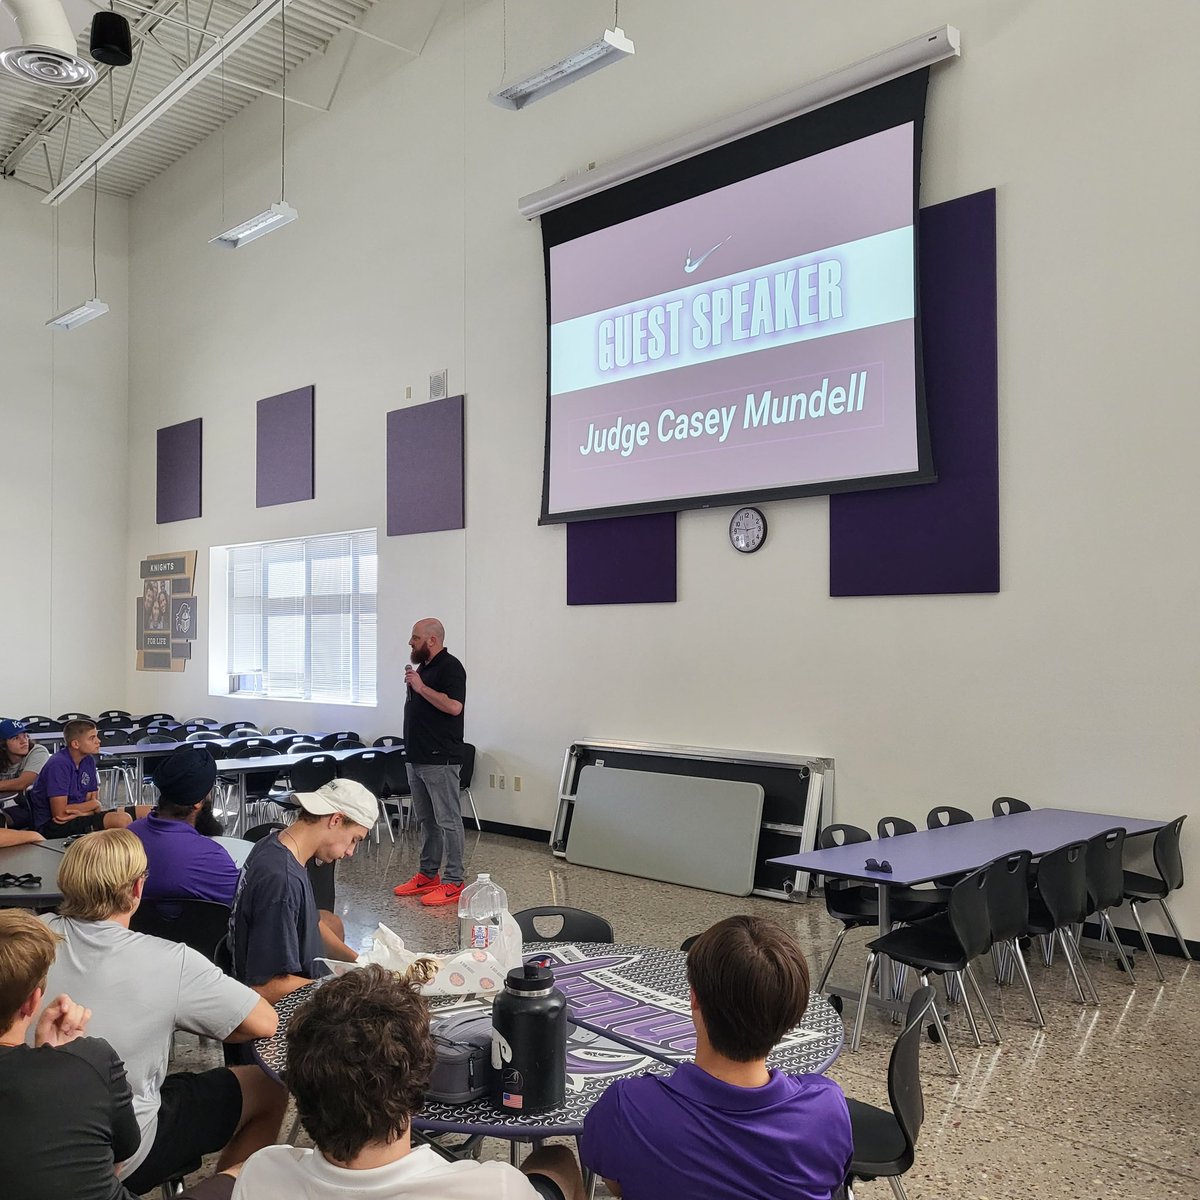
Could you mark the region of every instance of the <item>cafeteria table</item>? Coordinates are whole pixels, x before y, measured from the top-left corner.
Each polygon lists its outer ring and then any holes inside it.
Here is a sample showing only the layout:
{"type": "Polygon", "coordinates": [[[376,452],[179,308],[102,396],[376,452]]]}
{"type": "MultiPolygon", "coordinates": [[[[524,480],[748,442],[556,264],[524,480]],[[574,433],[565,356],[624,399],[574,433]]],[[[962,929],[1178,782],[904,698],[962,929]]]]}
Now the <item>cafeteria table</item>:
{"type": "Polygon", "coordinates": [[[58,870],[64,848],[62,840],[0,848],[0,875],[29,876],[40,878],[40,882],[31,887],[13,886],[0,888],[0,907],[52,907],[61,901],[62,895],[57,885],[58,870]]]}

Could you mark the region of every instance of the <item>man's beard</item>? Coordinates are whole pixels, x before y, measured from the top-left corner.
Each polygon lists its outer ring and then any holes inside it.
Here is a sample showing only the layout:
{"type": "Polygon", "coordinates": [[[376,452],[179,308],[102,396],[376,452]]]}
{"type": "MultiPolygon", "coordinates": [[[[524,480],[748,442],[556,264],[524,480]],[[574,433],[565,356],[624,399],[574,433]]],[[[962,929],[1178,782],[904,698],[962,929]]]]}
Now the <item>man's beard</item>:
{"type": "Polygon", "coordinates": [[[428,661],[429,657],[429,651],[427,646],[423,646],[418,649],[413,649],[410,655],[411,662],[415,665],[422,665],[428,661]]]}
{"type": "Polygon", "coordinates": [[[224,831],[224,824],[216,818],[213,812],[211,800],[206,800],[196,816],[195,827],[198,832],[205,836],[210,837],[220,836],[224,831]]]}

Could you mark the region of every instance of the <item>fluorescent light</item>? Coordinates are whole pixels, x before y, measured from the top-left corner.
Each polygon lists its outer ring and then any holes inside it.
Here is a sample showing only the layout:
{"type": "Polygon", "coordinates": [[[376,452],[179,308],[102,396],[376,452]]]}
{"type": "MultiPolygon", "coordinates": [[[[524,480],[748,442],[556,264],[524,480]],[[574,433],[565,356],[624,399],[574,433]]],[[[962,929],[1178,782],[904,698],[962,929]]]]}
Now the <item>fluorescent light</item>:
{"type": "Polygon", "coordinates": [[[489,94],[489,99],[498,106],[515,110],[554,92],[602,68],[634,54],[634,43],[626,37],[620,27],[605,30],[602,37],[580,50],[536,72],[520,82],[499,89],[489,94]]]}
{"type": "Polygon", "coordinates": [[[654,147],[635,152],[521,197],[517,203],[520,214],[528,219],[698,154],[905,74],[960,55],[959,29],[946,25],[888,49],[716,123],[654,147]]]}
{"type": "Polygon", "coordinates": [[[271,208],[217,236],[209,240],[209,244],[231,249],[235,249],[293,221],[298,218],[298,212],[284,201],[272,204],[271,208]]]}
{"type": "Polygon", "coordinates": [[[47,327],[53,327],[67,331],[71,330],[109,312],[110,306],[96,297],[61,313],[45,323],[47,327]]]}

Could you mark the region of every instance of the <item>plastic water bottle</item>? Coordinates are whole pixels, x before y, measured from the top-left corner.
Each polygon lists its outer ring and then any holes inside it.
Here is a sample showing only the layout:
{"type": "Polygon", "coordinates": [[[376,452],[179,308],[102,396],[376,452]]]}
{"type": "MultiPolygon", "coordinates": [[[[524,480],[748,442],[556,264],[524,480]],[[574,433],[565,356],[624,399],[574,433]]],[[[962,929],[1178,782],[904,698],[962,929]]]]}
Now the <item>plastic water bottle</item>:
{"type": "Polygon", "coordinates": [[[488,950],[500,939],[503,917],[507,912],[507,897],[504,889],[492,881],[488,873],[480,873],[476,881],[465,888],[459,898],[459,919],[460,949],[488,950]]]}

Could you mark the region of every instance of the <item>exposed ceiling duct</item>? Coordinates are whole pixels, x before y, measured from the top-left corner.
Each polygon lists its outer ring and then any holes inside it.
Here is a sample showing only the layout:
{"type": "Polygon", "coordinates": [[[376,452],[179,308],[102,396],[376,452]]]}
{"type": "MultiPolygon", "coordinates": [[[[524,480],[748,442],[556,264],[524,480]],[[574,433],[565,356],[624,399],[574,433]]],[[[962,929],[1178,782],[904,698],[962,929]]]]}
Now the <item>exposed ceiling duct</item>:
{"type": "Polygon", "coordinates": [[[92,84],[98,76],[95,66],[77,54],[75,37],[60,0],[2,0],[17,23],[21,39],[20,45],[0,50],[0,67],[25,80],[60,89],[75,89],[92,84]]]}

